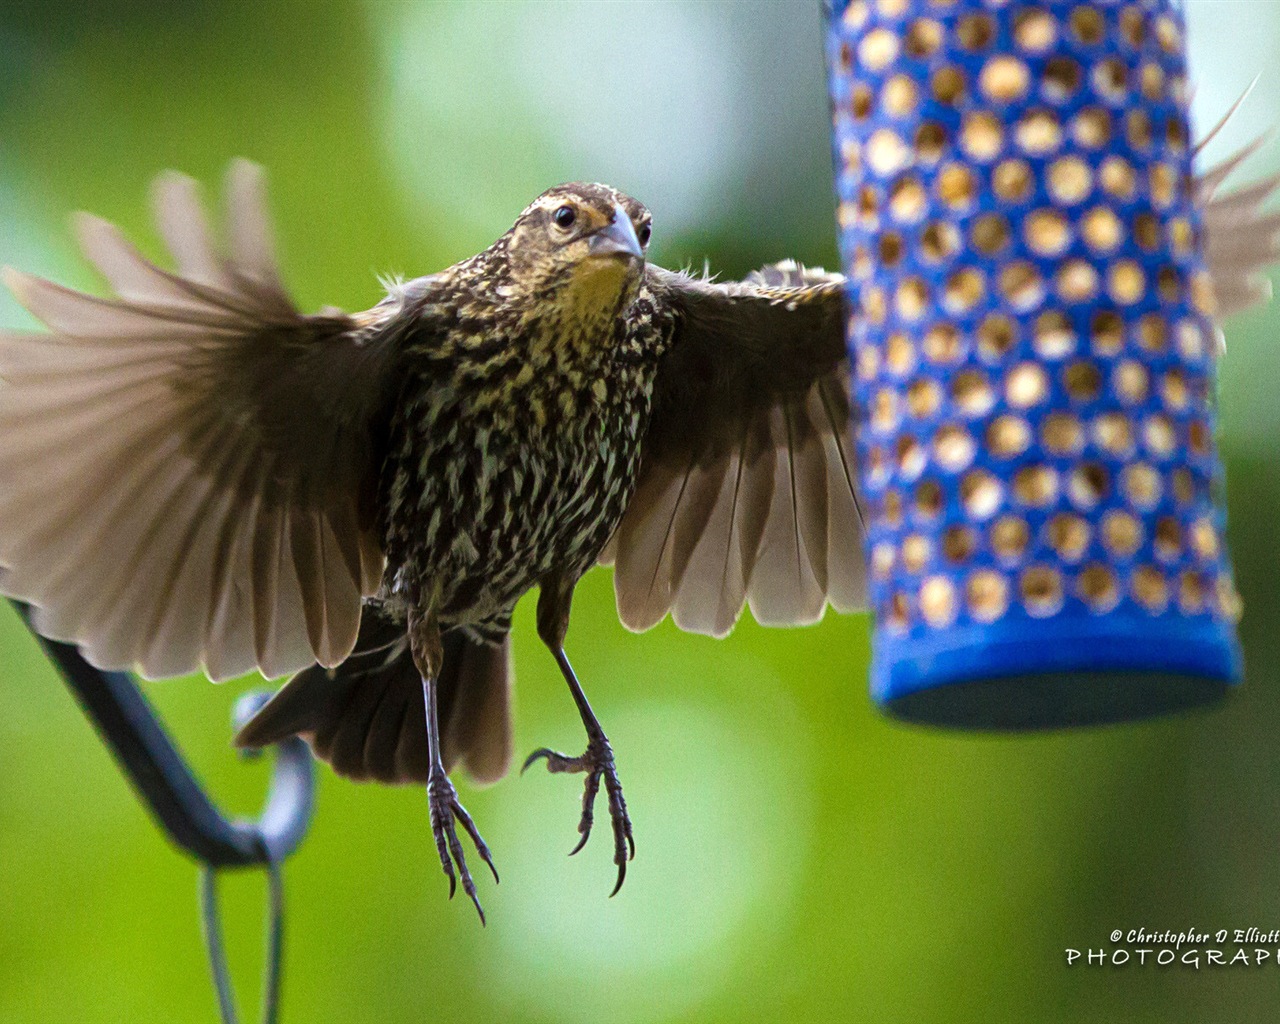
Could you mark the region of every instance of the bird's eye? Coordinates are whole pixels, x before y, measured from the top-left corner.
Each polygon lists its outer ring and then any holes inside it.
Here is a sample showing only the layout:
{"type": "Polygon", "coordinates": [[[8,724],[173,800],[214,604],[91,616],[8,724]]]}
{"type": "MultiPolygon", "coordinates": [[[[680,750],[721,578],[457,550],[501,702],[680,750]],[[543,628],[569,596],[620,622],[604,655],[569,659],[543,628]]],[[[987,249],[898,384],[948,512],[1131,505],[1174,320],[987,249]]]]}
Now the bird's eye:
{"type": "Polygon", "coordinates": [[[576,219],[576,211],[571,205],[563,205],[554,212],[553,217],[555,224],[562,229],[567,229],[572,226],[576,219]]]}
{"type": "Polygon", "coordinates": [[[645,223],[638,230],[637,236],[641,246],[647,246],[651,236],[651,223],[645,223]]]}

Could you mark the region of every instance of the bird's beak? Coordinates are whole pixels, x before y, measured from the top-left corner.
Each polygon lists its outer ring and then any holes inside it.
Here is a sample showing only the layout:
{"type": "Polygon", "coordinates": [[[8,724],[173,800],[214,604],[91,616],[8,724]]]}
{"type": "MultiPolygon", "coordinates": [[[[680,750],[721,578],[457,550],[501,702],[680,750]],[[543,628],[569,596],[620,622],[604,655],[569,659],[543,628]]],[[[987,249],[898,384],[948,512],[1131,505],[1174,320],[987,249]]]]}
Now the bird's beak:
{"type": "Polygon", "coordinates": [[[619,205],[615,204],[612,218],[609,224],[596,232],[589,238],[589,255],[621,255],[643,261],[644,253],[629,216],[619,205]]]}

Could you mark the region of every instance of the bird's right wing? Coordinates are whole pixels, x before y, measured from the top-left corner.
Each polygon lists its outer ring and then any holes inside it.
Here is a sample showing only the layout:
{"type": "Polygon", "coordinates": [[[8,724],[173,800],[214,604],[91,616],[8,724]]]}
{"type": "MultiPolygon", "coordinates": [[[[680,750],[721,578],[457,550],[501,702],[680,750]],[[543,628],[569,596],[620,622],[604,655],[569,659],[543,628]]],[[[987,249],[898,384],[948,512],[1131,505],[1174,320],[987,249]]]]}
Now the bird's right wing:
{"type": "Polygon", "coordinates": [[[193,181],[171,173],[156,180],[157,222],[178,266],[173,274],[151,265],[108,223],[84,215],[76,222],[81,246],[119,297],[104,300],[8,269],[3,277],[16,298],[51,331],[0,333],[0,591],[31,603],[39,632],[78,645],[93,664],[106,668],[135,668],[152,678],[205,668],[211,678],[228,678],[256,667],[269,676],[342,661],[356,641],[363,597],[379,588],[384,558],[372,528],[369,489],[374,462],[371,429],[390,379],[390,348],[362,319],[335,313],[305,317],[295,309],[278,278],[258,167],[236,161],[227,176],[229,226],[226,253],[212,243],[193,181]]]}

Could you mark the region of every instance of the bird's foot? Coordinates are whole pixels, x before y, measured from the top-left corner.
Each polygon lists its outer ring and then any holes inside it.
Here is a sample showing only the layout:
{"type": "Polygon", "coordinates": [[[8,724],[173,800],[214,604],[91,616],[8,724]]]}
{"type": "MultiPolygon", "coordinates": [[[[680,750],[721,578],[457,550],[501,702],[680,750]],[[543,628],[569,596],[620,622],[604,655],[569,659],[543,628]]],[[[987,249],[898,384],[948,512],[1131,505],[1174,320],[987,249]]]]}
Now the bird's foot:
{"type": "Polygon", "coordinates": [[[617,895],[625,879],[628,861],[634,857],[635,849],[631,824],[609,741],[603,735],[591,738],[586,751],[581,756],[571,757],[547,748],[540,748],[529,755],[521,769],[522,775],[536,760],[545,759],[548,771],[554,773],[586,773],[582,812],[578,827],[580,839],[569,855],[577,854],[587,843],[592,829],[594,803],[602,781],[607,792],[614,839],[614,862],[618,868],[617,882],[609,896],[617,895]]]}
{"type": "Polygon", "coordinates": [[[485,914],[478,899],[476,887],[467,865],[463,848],[456,831],[455,822],[460,823],[472,840],[480,856],[492,872],[496,883],[500,881],[488,848],[469,815],[458,799],[454,786],[443,770],[433,770],[427,783],[431,827],[444,872],[449,880],[449,899],[455,895],[459,875],[464,890],[475,905],[483,926],[485,922],[485,914]]]}

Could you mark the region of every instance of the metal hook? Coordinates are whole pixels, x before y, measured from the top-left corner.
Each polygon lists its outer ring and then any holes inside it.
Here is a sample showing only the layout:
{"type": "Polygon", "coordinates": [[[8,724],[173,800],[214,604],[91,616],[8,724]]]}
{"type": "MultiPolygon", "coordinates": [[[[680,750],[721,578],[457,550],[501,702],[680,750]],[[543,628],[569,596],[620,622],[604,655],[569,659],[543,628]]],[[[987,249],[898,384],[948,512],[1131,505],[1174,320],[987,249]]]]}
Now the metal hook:
{"type": "MultiPolygon", "coordinates": [[[[305,838],[314,807],[314,764],[307,744],[295,736],[276,745],[267,803],[257,821],[229,820],[212,804],[129,673],[100,670],[89,664],[74,646],[45,638],[33,629],[28,605],[12,602],[55,665],[135,790],[170,840],[203,864],[201,904],[205,936],[222,1018],[228,1024],[237,1021],[218,922],[215,875],[219,869],[265,866],[268,872],[269,896],[266,975],[264,979],[263,1020],[271,1024],[277,1016],[283,936],[283,892],[280,867],[305,838]]],[[[257,691],[240,698],[233,716],[242,725],[270,695],[257,691]]]]}

